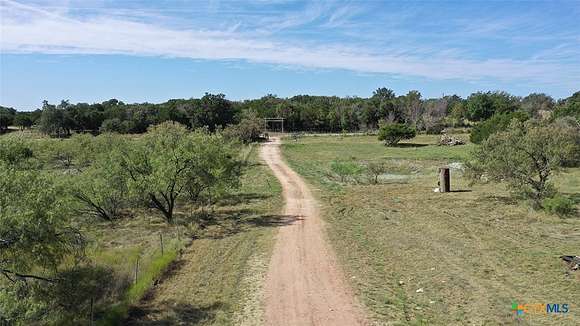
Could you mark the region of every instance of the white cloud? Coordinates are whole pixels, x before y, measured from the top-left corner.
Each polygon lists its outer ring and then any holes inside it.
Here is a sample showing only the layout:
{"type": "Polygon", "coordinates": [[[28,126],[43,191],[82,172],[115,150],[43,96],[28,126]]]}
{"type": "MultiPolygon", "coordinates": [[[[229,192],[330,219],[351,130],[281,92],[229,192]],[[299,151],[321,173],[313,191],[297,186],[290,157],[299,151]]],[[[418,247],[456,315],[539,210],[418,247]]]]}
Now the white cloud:
{"type": "MultiPolygon", "coordinates": [[[[121,54],[147,56],[158,56],[214,60],[246,60],[251,62],[325,69],[343,69],[366,73],[382,73],[409,76],[418,76],[433,79],[457,79],[466,80],[495,79],[504,81],[523,80],[539,83],[555,83],[571,86],[580,85],[580,68],[577,62],[562,63],[539,57],[527,60],[496,59],[478,60],[463,58],[451,54],[453,50],[425,54],[412,48],[408,50],[399,48],[376,50],[356,48],[334,44],[310,43],[306,44],[288,43],[254,34],[238,32],[237,27],[221,31],[177,28],[114,16],[97,15],[86,18],[74,18],[63,13],[47,11],[38,7],[25,5],[9,0],[3,0],[1,10],[1,51],[8,53],[108,54],[121,54]]],[[[282,24],[299,23],[317,18],[318,10],[311,17],[292,18],[282,24]]]]}

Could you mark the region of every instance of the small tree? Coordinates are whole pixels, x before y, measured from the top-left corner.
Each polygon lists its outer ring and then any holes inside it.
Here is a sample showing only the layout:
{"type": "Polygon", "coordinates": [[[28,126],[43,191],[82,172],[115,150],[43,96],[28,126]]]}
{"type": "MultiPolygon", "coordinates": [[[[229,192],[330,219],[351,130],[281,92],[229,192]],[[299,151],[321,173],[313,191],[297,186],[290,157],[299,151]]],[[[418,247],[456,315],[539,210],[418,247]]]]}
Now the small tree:
{"type": "Polygon", "coordinates": [[[129,188],[134,195],[145,200],[162,213],[167,222],[172,223],[175,206],[179,199],[200,199],[200,194],[205,193],[223,183],[229,184],[233,180],[239,176],[239,170],[234,170],[239,164],[232,154],[229,147],[219,135],[211,135],[202,130],[191,133],[182,125],[172,122],[165,122],[151,128],[142,141],[134,144],[123,153],[120,161],[129,176],[129,188]]]}
{"type": "Polygon", "coordinates": [[[231,139],[236,139],[246,144],[260,140],[260,135],[263,129],[263,123],[261,119],[252,111],[247,114],[237,125],[231,125],[226,128],[223,133],[226,138],[231,139]]]}
{"type": "Polygon", "coordinates": [[[384,141],[387,146],[394,146],[402,140],[405,139],[413,139],[416,135],[416,130],[403,124],[396,123],[392,123],[381,126],[378,137],[379,141],[384,141]]]}
{"type": "Polygon", "coordinates": [[[74,178],[74,183],[71,189],[72,196],[81,204],[80,211],[100,218],[107,221],[112,221],[119,216],[120,212],[124,205],[128,196],[128,176],[125,170],[116,162],[119,158],[117,150],[113,149],[112,151],[104,153],[98,157],[94,163],[80,174],[74,178]]]}
{"type": "Polygon", "coordinates": [[[366,171],[369,178],[373,184],[377,184],[378,182],[378,177],[388,171],[388,166],[386,163],[382,162],[371,162],[367,164],[366,171]]]}
{"type": "Polygon", "coordinates": [[[551,182],[551,178],[565,160],[579,150],[573,135],[579,131],[554,124],[548,124],[532,120],[524,122],[513,120],[509,127],[506,131],[493,134],[479,147],[472,153],[472,159],[469,163],[471,176],[476,178],[485,175],[492,180],[499,181],[506,181],[511,189],[516,191],[526,198],[531,199],[536,207],[541,207],[542,199],[552,196],[556,192],[551,182]]]}

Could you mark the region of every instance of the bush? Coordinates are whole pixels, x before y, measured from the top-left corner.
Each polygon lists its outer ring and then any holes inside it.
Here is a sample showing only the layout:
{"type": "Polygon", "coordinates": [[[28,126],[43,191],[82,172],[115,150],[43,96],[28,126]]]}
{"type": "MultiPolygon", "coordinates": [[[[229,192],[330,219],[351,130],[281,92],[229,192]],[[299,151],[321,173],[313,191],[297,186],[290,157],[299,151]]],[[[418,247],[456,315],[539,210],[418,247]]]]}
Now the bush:
{"type": "Polygon", "coordinates": [[[371,183],[376,184],[378,183],[378,177],[388,171],[388,166],[386,163],[382,162],[369,162],[366,168],[367,176],[368,176],[371,183]]]}
{"type": "Polygon", "coordinates": [[[517,112],[497,114],[491,117],[491,118],[480,123],[473,128],[470,135],[470,141],[477,144],[481,143],[487,139],[488,139],[490,135],[500,131],[506,130],[513,119],[515,119],[521,122],[528,120],[529,116],[524,112],[519,111],[517,112]]]}
{"type": "Polygon", "coordinates": [[[29,143],[23,140],[15,138],[6,138],[1,140],[0,141],[0,160],[10,165],[17,165],[24,162],[29,159],[33,157],[33,151],[31,148],[29,143]]]}
{"type": "Polygon", "coordinates": [[[384,141],[387,146],[394,146],[400,141],[404,139],[410,139],[416,137],[416,130],[404,124],[397,123],[393,123],[384,125],[380,128],[378,138],[380,141],[384,141]]]}
{"type": "Polygon", "coordinates": [[[561,216],[571,215],[575,211],[574,204],[573,200],[570,199],[561,195],[556,195],[551,198],[547,198],[542,201],[542,206],[547,212],[561,216]]]}
{"type": "Polygon", "coordinates": [[[255,116],[249,116],[241,120],[239,124],[235,125],[231,125],[224,129],[223,133],[225,138],[230,139],[236,139],[246,144],[260,140],[260,136],[262,131],[262,123],[260,119],[255,116]]]}

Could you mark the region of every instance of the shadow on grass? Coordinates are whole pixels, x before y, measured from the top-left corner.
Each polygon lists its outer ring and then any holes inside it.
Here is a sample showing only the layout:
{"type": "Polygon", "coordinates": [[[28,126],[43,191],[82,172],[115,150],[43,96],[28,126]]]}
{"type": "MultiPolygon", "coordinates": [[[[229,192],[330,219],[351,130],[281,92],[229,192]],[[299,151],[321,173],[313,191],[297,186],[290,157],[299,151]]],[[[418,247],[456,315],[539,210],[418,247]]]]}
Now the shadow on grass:
{"type": "Polygon", "coordinates": [[[451,190],[450,192],[455,193],[461,193],[472,192],[472,190],[464,189],[459,189],[455,190],[451,190]]]}
{"type": "Polygon", "coordinates": [[[263,215],[258,218],[254,218],[242,222],[245,224],[260,227],[277,227],[291,225],[299,221],[304,220],[302,216],[292,215],[263,215]]]}
{"type": "Polygon", "coordinates": [[[220,301],[207,306],[196,306],[184,303],[179,303],[172,301],[168,301],[159,306],[147,306],[133,307],[129,312],[129,318],[125,321],[124,325],[129,325],[133,326],[140,325],[194,325],[204,321],[211,320],[215,318],[217,312],[226,309],[220,301]]]}
{"type": "Polygon", "coordinates": [[[195,239],[220,239],[234,235],[255,228],[278,227],[292,224],[303,219],[301,216],[262,214],[250,209],[221,209],[216,211],[200,213],[181,218],[178,224],[187,225],[193,224],[197,225],[198,229],[193,237],[195,239]]]}
{"type": "Polygon", "coordinates": [[[393,145],[387,147],[405,148],[410,148],[425,147],[430,145],[428,144],[410,143],[400,143],[393,145]]]}

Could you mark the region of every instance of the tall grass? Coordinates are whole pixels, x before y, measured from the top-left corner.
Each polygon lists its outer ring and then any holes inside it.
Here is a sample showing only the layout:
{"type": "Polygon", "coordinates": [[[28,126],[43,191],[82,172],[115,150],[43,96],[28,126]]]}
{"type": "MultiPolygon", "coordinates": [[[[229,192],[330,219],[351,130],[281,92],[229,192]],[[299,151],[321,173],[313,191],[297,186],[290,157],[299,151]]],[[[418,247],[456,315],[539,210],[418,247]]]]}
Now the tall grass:
{"type": "Polygon", "coordinates": [[[169,248],[163,255],[159,254],[153,257],[149,263],[143,266],[143,267],[138,273],[138,277],[136,282],[128,288],[124,299],[119,303],[112,306],[105,310],[103,317],[95,324],[104,326],[115,325],[120,325],[123,320],[127,318],[128,312],[130,306],[139,302],[151,288],[157,278],[161,277],[178,255],[178,248],[169,248]]]}

